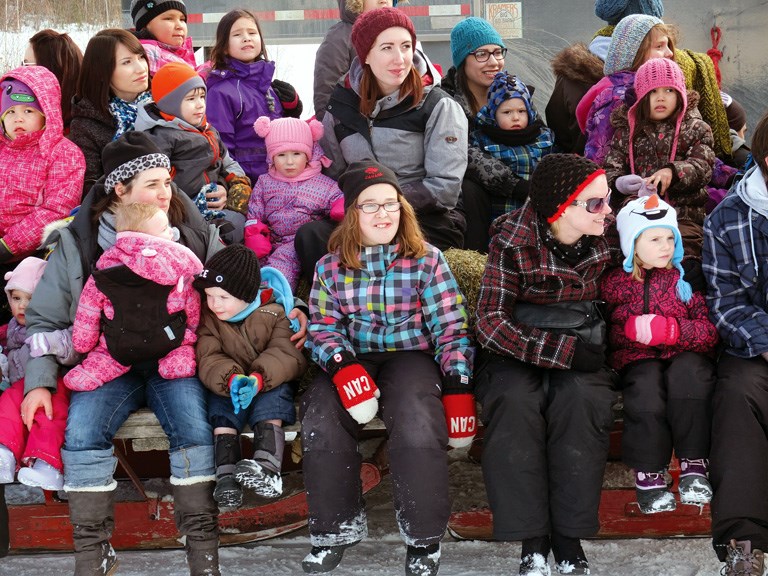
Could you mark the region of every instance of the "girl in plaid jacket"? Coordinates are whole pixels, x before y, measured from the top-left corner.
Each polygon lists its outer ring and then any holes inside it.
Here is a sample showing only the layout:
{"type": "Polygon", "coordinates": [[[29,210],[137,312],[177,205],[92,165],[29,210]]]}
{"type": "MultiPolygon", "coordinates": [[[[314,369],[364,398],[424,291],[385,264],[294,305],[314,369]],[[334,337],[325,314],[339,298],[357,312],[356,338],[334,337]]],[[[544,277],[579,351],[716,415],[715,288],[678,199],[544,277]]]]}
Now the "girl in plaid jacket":
{"type": "Polygon", "coordinates": [[[464,299],[440,251],[424,241],[412,206],[406,201],[394,172],[381,165],[368,161],[352,163],[338,182],[344,194],[345,216],[329,242],[330,253],[318,262],[310,298],[310,324],[308,345],[313,359],[322,369],[302,398],[301,412],[304,477],[307,489],[312,550],[303,561],[304,570],[313,573],[330,571],[340,562],[344,549],[367,536],[366,520],[360,485],[360,456],[357,445],[359,426],[375,417],[380,403],[389,438],[390,465],[394,480],[394,500],[400,531],[406,542],[408,574],[437,575],[441,539],[450,513],[446,446],[469,446],[474,435],[476,419],[471,384],[473,351],[464,299]]]}

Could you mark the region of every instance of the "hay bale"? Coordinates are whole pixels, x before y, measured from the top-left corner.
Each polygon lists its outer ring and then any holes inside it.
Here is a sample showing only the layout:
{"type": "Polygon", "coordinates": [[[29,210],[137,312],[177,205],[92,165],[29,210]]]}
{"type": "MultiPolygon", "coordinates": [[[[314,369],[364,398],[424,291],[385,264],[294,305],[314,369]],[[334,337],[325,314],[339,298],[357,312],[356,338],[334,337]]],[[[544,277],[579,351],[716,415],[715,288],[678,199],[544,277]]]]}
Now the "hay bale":
{"type": "Polygon", "coordinates": [[[450,268],[455,277],[460,288],[466,299],[466,305],[469,312],[471,325],[473,324],[475,311],[482,277],[488,256],[475,251],[451,248],[445,251],[444,254],[450,268]]]}

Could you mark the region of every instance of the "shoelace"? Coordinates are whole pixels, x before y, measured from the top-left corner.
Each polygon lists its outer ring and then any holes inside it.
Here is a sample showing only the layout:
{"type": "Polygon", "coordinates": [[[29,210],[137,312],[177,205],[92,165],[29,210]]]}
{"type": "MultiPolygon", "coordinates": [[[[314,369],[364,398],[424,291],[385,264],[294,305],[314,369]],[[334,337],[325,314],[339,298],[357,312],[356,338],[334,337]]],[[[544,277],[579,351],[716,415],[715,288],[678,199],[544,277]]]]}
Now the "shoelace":
{"type": "Polygon", "coordinates": [[[685,459],[689,464],[698,465],[703,467],[707,467],[708,465],[708,460],[703,458],[699,458],[701,459],[685,459]]]}
{"type": "Polygon", "coordinates": [[[734,548],[729,548],[726,564],[721,570],[721,576],[752,576],[758,573],[754,570],[760,567],[760,561],[753,553],[745,554],[743,547],[738,546],[734,548]]]}

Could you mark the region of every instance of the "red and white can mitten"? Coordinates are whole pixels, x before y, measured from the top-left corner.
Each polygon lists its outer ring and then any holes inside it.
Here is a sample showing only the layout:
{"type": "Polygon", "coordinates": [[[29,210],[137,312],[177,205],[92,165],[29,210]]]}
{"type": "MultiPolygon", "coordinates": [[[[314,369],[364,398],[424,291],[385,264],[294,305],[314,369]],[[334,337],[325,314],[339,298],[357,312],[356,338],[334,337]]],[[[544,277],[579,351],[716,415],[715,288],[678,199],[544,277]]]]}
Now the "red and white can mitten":
{"type": "Polygon", "coordinates": [[[448,446],[455,448],[460,448],[470,446],[476,434],[477,426],[477,413],[474,395],[471,391],[470,382],[468,376],[454,375],[444,376],[442,401],[444,408],[449,437],[448,446]]]}
{"type": "Polygon", "coordinates": [[[332,361],[329,366],[332,380],[336,387],[343,406],[358,423],[365,424],[374,418],[378,411],[378,398],[380,393],[371,376],[359,362],[355,361],[353,356],[348,353],[338,353],[333,355],[332,361]]]}

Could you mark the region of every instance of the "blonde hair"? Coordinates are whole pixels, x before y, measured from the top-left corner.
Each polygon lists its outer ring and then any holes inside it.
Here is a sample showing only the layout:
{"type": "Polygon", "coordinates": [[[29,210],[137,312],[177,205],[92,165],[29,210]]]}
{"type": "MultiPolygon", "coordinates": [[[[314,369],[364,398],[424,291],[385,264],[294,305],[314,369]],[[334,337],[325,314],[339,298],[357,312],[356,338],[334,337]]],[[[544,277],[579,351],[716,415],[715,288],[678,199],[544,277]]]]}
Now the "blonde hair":
{"type": "Polygon", "coordinates": [[[115,216],[115,227],[117,232],[123,232],[127,231],[140,232],[142,231],[147,221],[161,211],[156,205],[140,203],[133,203],[129,204],[119,204],[114,208],[115,216]]]}
{"type": "Polygon", "coordinates": [[[656,34],[666,35],[668,39],[668,46],[673,55],[671,59],[674,61],[675,57],[675,30],[667,24],[661,23],[652,27],[643,39],[637,51],[631,67],[631,71],[637,71],[641,65],[645,63],[646,59],[646,55],[654,40],[656,34]]]}
{"type": "MultiPolygon", "coordinates": [[[[342,266],[351,269],[361,269],[360,252],[363,246],[358,210],[353,203],[346,211],[343,219],[333,232],[328,242],[328,252],[337,252],[342,266]]],[[[394,240],[399,244],[399,256],[403,258],[423,258],[426,254],[425,240],[418,223],[414,209],[398,190],[397,199],[401,204],[399,226],[394,240]]]]}

